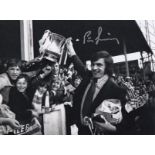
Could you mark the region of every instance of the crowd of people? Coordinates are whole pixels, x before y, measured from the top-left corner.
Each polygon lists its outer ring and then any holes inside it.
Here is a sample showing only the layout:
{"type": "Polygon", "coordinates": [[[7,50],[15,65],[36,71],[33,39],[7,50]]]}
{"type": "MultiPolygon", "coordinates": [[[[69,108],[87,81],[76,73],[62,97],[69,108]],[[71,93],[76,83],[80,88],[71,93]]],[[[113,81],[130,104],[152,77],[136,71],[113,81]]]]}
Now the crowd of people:
{"type": "Polygon", "coordinates": [[[67,50],[71,63],[65,66],[59,64],[59,60],[55,59],[54,61],[39,56],[28,62],[14,59],[8,60],[2,63],[0,78],[0,134],[14,134],[13,130],[20,129],[22,124],[33,123],[38,126],[42,134],[44,134],[43,127],[43,119],[42,119],[47,107],[52,109],[59,104],[64,104],[66,111],[66,120],[67,134],[72,134],[72,129],[77,130],[79,134],[85,135],[90,134],[155,134],[154,119],[154,99],[155,85],[151,80],[147,81],[140,80],[134,77],[127,77],[120,75],[113,75],[113,60],[111,55],[106,51],[100,51],[93,54],[91,61],[91,71],[84,65],[75,52],[72,41],[70,39],[66,45],[68,50],[67,50]]]}

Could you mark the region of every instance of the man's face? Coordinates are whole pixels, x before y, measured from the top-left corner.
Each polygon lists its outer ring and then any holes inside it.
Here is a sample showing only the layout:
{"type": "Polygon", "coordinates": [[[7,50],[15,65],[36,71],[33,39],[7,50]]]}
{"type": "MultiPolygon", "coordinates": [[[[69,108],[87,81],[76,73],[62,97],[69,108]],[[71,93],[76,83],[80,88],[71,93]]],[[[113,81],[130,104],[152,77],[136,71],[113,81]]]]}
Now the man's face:
{"type": "Polygon", "coordinates": [[[77,88],[80,84],[81,83],[81,79],[80,78],[76,78],[78,79],[75,79],[74,84],[75,87],[77,88]]]}
{"type": "Polygon", "coordinates": [[[106,68],[104,58],[101,58],[96,61],[92,62],[92,67],[91,65],[92,70],[93,78],[97,78],[98,79],[103,77],[105,73],[105,66],[106,68]]]}
{"type": "Polygon", "coordinates": [[[54,73],[57,74],[59,73],[59,64],[56,62],[54,65],[54,73]]]}
{"type": "Polygon", "coordinates": [[[19,75],[20,75],[21,71],[19,67],[17,66],[12,66],[14,67],[9,67],[7,71],[8,75],[11,79],[12,80],[16,80],[19,75]]]}

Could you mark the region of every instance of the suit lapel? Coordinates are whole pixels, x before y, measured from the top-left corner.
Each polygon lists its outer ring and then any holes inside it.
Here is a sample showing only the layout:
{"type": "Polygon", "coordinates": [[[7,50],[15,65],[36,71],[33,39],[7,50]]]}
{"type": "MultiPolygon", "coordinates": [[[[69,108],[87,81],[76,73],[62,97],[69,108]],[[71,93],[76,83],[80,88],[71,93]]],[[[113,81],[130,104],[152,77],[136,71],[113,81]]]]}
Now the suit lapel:
{"type": "Polygon", "coordinates": [[[91,110],[93,113],[94,111],[101,103],[104,99],[106,99],[109,94],[110,84],[111,83],[110,78],[108,80],[101,89],[96,97],[93,102],[91,110]]]}

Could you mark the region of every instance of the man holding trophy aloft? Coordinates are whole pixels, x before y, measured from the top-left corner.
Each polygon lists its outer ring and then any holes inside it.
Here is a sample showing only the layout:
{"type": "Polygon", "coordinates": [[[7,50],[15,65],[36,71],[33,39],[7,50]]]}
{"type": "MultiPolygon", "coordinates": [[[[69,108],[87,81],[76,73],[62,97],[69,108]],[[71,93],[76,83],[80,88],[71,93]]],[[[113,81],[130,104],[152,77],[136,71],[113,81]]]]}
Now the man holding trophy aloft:
{"type": "Polygon", "coordinates": [[[79,130],[79,134],[123,134],[127,133],[130,129],[128,128],[129,124],[129,118],[127,113],[125,110],[126,95],[126,91],[113,82],[111,78],[113,69],[113,60],[110,54],[106,51],[99,51],[93,54],[91,61],[91,71],[87,70],[76,54],[71,41],[68,41],[67,47],[69,54],[72,58],[75,68],[81,75],[83,79],[80,85],[76,90],[73,100],[73,121],[77,126],[79,130]]]}

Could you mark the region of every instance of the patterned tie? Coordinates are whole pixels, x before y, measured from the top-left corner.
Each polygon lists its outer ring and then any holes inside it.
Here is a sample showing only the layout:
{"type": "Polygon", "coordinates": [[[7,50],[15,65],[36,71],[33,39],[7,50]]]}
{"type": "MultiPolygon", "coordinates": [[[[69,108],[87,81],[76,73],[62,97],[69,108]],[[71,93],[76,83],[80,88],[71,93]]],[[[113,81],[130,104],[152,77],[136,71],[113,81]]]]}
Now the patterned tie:
{"type": "Polygon", "coordinates": [[[91,83],[91,85],[87,92],[83,105],[82,114],[83,118],[85,116],[90,116],[91,112],[90,114],[91,108],[91,106],[93,101],[93,97],[95,92],[96,84],[97,81],[96,80],[92,80],[91,83]]]}

